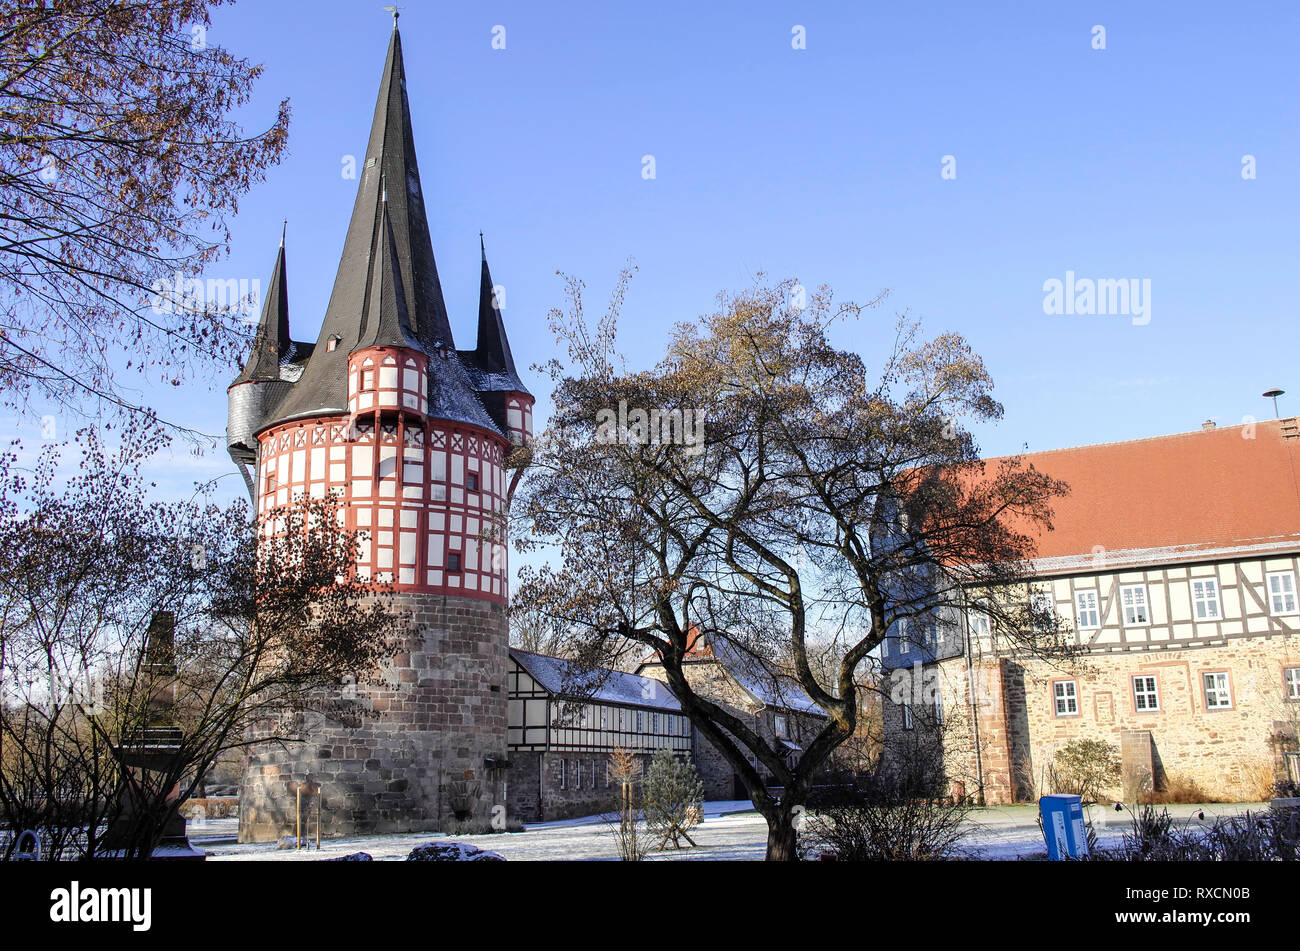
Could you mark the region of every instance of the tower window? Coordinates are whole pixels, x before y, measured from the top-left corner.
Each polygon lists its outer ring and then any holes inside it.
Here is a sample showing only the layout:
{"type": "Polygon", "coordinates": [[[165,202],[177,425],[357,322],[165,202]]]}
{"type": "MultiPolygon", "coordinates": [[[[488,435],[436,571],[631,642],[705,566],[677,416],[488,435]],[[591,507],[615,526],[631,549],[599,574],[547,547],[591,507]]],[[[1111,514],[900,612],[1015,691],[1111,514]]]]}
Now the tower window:
{"type": "Polygon", "coordinates": [[[476,473],[469,473],[466,477],[466,485],[467,491],[473,492],[477,492],[479,487],[478,476],[476,473]]]}
{"type": "Polygon", "coordinates": [[[447,572],[461,572],[461,557],[459,553],[449,553],[447,564],[447,572]]]}
{"type": "Polygon", "coordinates": [[[374,389],[374,373],[373,369],[362,369],[360,379],[360,389],[366,391],[374,389]]]}

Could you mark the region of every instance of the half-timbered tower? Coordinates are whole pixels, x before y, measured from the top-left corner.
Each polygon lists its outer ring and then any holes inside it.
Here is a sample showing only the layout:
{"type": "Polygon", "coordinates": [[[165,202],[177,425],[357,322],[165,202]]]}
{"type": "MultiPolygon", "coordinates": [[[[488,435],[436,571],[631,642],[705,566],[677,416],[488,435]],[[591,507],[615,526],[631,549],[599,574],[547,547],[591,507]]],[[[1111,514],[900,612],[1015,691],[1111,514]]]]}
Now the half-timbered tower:
{"type": "Polygon", "coordinates": [[[888,742],[907,751],[926,738],[940,746],[948,778],[991,802],[1025,800],[1050,791],[1055,754],[1075,740],[1101,740],[1117,748],[1124,775],[1109,794],[1131,798],[1174,783],[1193,794],[1250,802],[1266,796],[1270,782],[1289,775],[1300,781],[1297,729],[1300,721],[1300,426],[1294,418],[1219,428],[1209,421],[1200,430],[1176,435],[1034,453],[1025,457],[1035,468],[1070,485],[1070,493],[1055,502],[1052,530],[1036,532],[1037,555],[1020,590],[1005,594],[1056,614],[1082,655],[1080,664],[1048,663],[1004,648],[990,630],[990,616],[976,609],[893,628],[882,652],[887,669],[915,672],[884,706],[888,742]]]}
{"type": "Polygon", "coordinates": [[[484,251],[475,349],[456,349],[436,265],[412,131],[400,40],[395,21],[351,217],[329,303],[314,345],[290,337],[285,250],[282,240],[252,354],[229,390],[228,450],[245,478],[264,530],[275,530],[273,510],[301,498],[337,497],[347,526],[361,534],[358,576],[391,582],[413,623],[379,690],[358,689],[354,703],[372,714],[349,724],[319,714],[308,726],[310,740],[287,749],[263,749],[248,759],[242,789],[241,838],[264,839],[282,833],[297,781],[321,785],[325,833],[435,829],[451,812],[485,814],[505,797],[507,627],[508,578],[504,521],[510,486],[507,455],[531,436],[533,399],[518,377],[484,251]]]}

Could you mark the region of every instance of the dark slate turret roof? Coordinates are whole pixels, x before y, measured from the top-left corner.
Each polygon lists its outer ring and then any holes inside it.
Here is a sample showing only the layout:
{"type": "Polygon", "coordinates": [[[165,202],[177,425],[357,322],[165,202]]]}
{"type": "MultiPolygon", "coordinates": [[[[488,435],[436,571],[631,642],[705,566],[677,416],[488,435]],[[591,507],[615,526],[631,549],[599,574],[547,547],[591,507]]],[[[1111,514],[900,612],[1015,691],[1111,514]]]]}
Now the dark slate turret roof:
{"type": "Polygon", "coordinates": [[[253,346],[242,372],[235,378],[231,385],[257,381],[262,382],[279,380],[281,361],[291,353],[292,345],[289,328],[285,254],[284,241],[282,237],[271,280],[265,299],[253,346]]]}
{"type": "Polygon", "coordinates": [[[397,262],[397,249],[387,203],[381,196],[379,213],[380,221],[375,229],[374,244],[371,253],[371,275],[361,314],[361,325],[358,342],[354,350],[378,346],[402,347],[420,349],[419,344],[409,334],[410,323],[401,268],[397,262]]]}
{"type": "Polygon", "coordinates": [[[528,392],[517,374],[500,309],[494,293],[494,286],[486,257],[485,246],[480,235],[482,256],[480,296],[476,350],[460,353],[476,388],[481,392],[504,391],[528,392]]]}
{"type": "Polygon", "coordinates": [[[348,354],[385,336],[384,342],[410,347],[430,355],[430,415],[476,425],[500,433],[479,399],[461,361],[455,357],[455,346],[436,268],[414,146],[399,33],[394,23],[357,195],[333,289],[315,349],[302,374],[266,425],[303,417],[346,413],[348,354]],[[340,344],[332,351],[324,344],[337,334],[340,344]]]}

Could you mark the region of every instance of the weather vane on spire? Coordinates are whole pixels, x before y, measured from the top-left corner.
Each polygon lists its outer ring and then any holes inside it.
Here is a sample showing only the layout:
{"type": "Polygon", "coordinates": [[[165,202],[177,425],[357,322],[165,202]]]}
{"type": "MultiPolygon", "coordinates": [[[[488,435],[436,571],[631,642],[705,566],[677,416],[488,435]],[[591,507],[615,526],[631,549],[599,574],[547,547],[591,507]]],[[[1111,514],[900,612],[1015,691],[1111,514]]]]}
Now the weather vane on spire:
{"type": "Polygon", "coordinates": [[[388,5],[383,7],[384,10],[391,13],[395,24],[399,18],[400,14],[400,10],[405,8],[394,5],[388,5]]]}

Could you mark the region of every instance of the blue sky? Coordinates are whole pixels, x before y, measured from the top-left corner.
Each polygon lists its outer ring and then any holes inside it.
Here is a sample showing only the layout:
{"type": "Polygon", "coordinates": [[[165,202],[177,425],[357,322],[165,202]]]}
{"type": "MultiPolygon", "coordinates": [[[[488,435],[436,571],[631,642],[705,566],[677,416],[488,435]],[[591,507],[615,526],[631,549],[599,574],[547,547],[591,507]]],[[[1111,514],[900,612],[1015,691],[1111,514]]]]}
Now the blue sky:
{"type": "MultiPolygon", "coordinates": [[[[673,323],[711,310],[717,291],[747,286],[757,271],[833,287],[840,298],[865,299],[889,287],[888,306],[846,328],[841,341],[871,357],[888,340],[897,310],[908,309],[930,333],[959,330],[988,363],[1007,417],[976,434],[989,455],[1148,436],[1273,414],[1261,391],[1284,386],[1283,413],[1300,411],[1300,378],[1295,377],[1300,140],[1300,5],[1271,3],[950,2],[946,3],[409,3],[400,19],[417,147],[440,273],[459,346],[472,347],[478,288],[478,231],[484,231],[494,277],[507,291],[506,319],[517,362],[540,399],[545,381],[523,368],[553,354],[544,314],[563,301],[558,269],[587,281],[589,308],[600,307],[626,258],[638,264],[621,323],[627,348],[650,361],[673,323]],[[1123,316],[1050,316],[1043,313],[1044,281],[1076,276],[1150,280],[1150,322],[1142,326],[1123,316]],[[1244,155],[1255,156],[1257,178],[1242,179],[1244,155]],[[805,27],[807,49],[792,49],[793,27],[805,27]],[[1105,26],[1105,50],[1093,49],[1093,26],[1105,26]],[[943,156],[954,156],[956,178],[942,178],[943,156]],[[655,156],[655,179],[641,177],[646,154],[655,156]],[[505,27],[506,49],[491,48],[497,25],[505,27]]],[[[390,28],[380,2],[246,0],[218,13],[208,39],[267,67],[244,118],[249,129],[265,127],[282,96],[293,102],[289,156],[240,206],[232,255],[208,276],[268,280],[283,218],[288,218],[288,271],[293,336],[314,341],[330,290],[357,184],[341,175],[345,156],[363,153],[390,28]]],[[[178,390],[143,394],[198,429],[223,432],[225,373],[178,390]]],[[[203,456],[158,460],[161,485],[185,496],[194,480],[234,471],[220,447],[203,456]]],[[[222,481],[231,498],[243,491],[234,475],[222,481]]]]}

